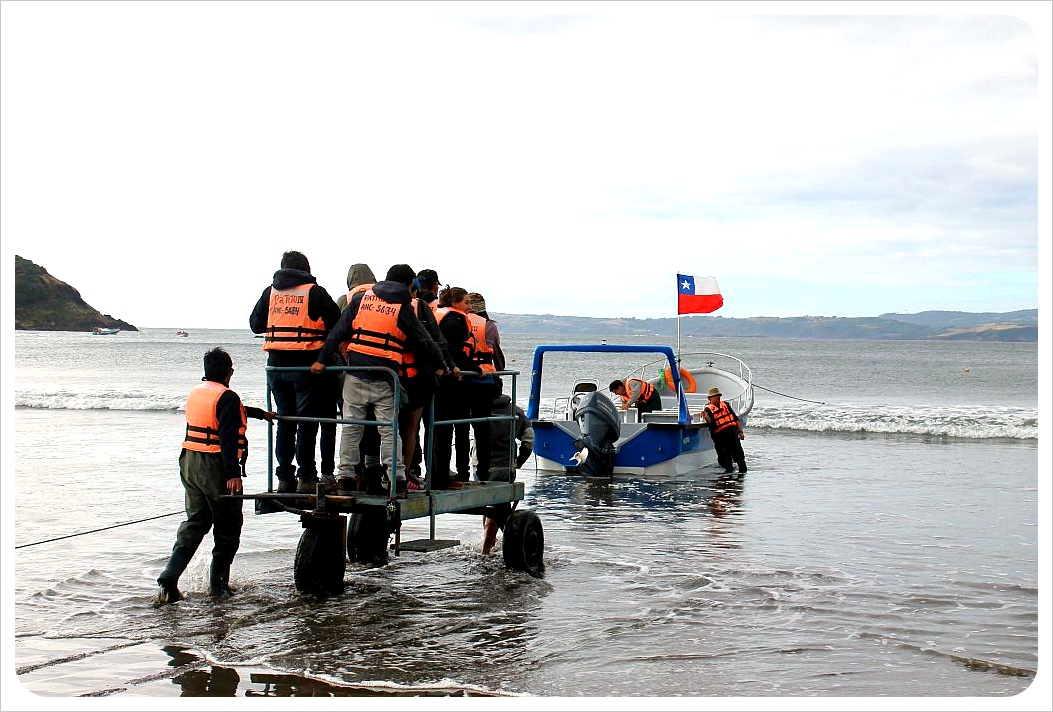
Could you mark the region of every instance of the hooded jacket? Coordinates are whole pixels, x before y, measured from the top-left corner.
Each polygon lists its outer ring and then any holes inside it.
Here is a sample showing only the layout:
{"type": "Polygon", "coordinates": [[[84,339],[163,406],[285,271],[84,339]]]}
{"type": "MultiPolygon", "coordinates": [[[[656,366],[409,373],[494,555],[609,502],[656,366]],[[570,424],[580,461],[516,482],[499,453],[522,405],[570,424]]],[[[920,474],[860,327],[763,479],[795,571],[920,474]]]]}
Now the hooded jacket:
{"type": "MultiPolygon", "coordinates": [[[[356,286],[367,284],[372,285],[378,281],[368,264],[356,263],[349,268],[347,279],[348,292],[356,286]]],[[[347,293],[337,296],[336,303],[342,312],[347,307],[347,293]]]]}
{"type": "MultiPolygon", "coordinates": [[[[398,328],[406,335],[406,348],[413,352],[418,368],[426,368],[433,371],[444,367],[442,353],[421,322],[412,306],[408,288],[403,284],[393,281],[380,281],[372,287],[372,292],[385,302],[400,305],[397,321],[398,328]]],[[[315,359],[324,364],[330,363],[333,354],[339,351],[341,344],[349,341],[352,331],[352,326],[362,300],[362,293],[352,295],[351,301],[341,314],[315,359]]],[[[347,357],[347,366],[370,367],[391,367],[391,362],[383,358],[350,350],[347,357]]],[[[389,374],[379,371],[352,371],[347,374],[361,379],[390,381],[389,374]]]]}
{"type": "MultiPolygon", "coordinates": [[[[308,314],[311,319],[321,319],[326,329],[331,329],[340,316],[340,310],[327,291],[317,283],[316,278],[310,273],[295,269],[283,268],[274,273],[271,285],[263,291],[249,318],[250,328],[255,335],[265,333],[267,329],[271,288],[282,290],[308,283],[312,284],[308,297],[308,314]]],[[[268,350],[268,365],[277,366],[308,366],[315,361],[317,350],[295,351],[268,350]]]]}

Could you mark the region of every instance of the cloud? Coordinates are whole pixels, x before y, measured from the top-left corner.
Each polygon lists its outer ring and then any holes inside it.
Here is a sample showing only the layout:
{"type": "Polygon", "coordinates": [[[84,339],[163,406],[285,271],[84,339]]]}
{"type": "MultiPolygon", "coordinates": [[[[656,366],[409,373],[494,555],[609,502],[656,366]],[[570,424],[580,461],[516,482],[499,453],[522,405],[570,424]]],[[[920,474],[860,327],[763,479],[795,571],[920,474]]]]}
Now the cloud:
{"type": "Polygon", "coordinates": [[[286,248],[306,251],[322,284],[337,295],[351,263],[364,260],[381,272],[396,261],[437,268],[445,280],[483,292],[498,311],[651,317],[670,314],[674,273],[714,274],[726,288],[724,315],[835,313],[844,316],[942,308],[979,298],[970,286],[982,278],[987,299],[1008,309],[1035,307],[1038,264],[1039,153],[1039,41],[1027,25],[1010,16],[730,16],[662,7],[625,13],[599,4],[585,14],[513,13],[505,6],[442,7],[433,13],[372,11],[357,3],[98,4],[58,5],[3,4],[3,228],[5,245],[78,287],[93,306],[141,325],[189,325],[184,309],[163,299],[127,302],[124,290],[161,292],[201,283],[218,296],[200,318],[240,327],[286,248]]]}

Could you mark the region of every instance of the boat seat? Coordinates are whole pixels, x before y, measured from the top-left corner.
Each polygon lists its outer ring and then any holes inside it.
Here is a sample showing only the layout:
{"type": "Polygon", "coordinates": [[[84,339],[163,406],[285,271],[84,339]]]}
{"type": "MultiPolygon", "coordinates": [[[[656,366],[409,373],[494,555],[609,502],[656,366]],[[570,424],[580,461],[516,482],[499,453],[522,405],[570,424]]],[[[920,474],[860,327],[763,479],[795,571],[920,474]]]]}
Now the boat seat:
{"type": "Polygon", "coordinates": [[[646,413],[642,416],[644,423],[678,423],[679,417],[679,412],[672,410],[663,410],[661,411],[654,411],[646,413]]]}

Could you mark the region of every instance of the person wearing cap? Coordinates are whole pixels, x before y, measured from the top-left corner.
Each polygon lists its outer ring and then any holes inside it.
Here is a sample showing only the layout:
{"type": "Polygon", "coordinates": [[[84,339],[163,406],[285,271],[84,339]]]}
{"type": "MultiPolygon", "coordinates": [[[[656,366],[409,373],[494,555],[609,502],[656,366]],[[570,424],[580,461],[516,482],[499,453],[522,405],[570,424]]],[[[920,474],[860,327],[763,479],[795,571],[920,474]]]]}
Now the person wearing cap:
{"type": "Polygon", "coordinates": [[[708,402],[700,414],[709,427],[718,458],[718,464],[724,468],[725,473],[733,472],[731,465],[733,461],[737,464],[739,474],[746,473],[747,469],[744,453],[740,442],[745,436],[741,422],[729,404],[723,401],[719,388],[714,386],[707,391],[708,402]]]}
{"type": "Polygon", "coordinates": [[[434,310],[437,306],[440,281],[437,272],[432,269],[424,269],[417,273],[416,280],[419,299],[429,306],[434,310]]]}
{"type": "MultiPolygon", "coordinates": [[[[402,384],[406,392],[406,400],[399,412],[399,430],[404,450],[404,461],[408,483],[422,489],[424,484],[421,466],[423,453],[420,441],[420,428],[426,406],[438,390],[438,379],[430,369],[414,369],[413,375],[407,374],[403,379],[402,384]]],[[[437,344],[443,360],[442,368],[444,372],[454,373],[454,365],[449,353],[445,338],[440,331],[432,308],[420,298],[418,282],[415,278],[410,288],[411,304],[425,329],[437,344]]]]}
{"type": "Polygon", "coordinates": [[[181,600],[183,596],[178,587],[178,580],[185,571],[207,533],[212,530],[214,542],[210,572],[210,594],[216,600],[226,599],[235,592],[229,587],[230,568],[238,549],[243,525],[242,500],[224,497],[242,493],[248,450],[247,417],[273,421],[278,413],[244,405],[237,393],[229,388],[234,369],[230,355],[219,346],[204,353],[202,383],[191,389],[186,402],[186,433],[179,459],[180,476],[184,489],[186,520],[180,524],[169,560],[157,580],[159,588],[152,604],[158,607],[181,600]]]}
{"type": "Polygon", "coordinates": [[[628,378],[625,382],[618,380],[612,381],[609,385],[609,389],[612,393],[621,397],[624,411],[635,404],[640,415],[649,412],[662,410],[661,397],[656,388],[642,379],[634,378],[628,378]]]}
{"type": "MultiPolygon", "coordinates": [[[[455,377],[460,372],[453,363],[445,336],[438,329],[436,311],[438,307],[438,294],[440,281],[436,269],[422,269],[417,274],[412,288],[416,293],[419,317],[438,344],[443,355],[447,373],[455,377]],[[427,321],[425,313],[426,309],[432,311],[432,319],[427,321]]],[[[408,437],[412,438],[414,450],[411,465],[411,473],[416,479],[422,476],[423,453],[430,446],[432,411],[428,402],[433,394],[425,395],[420,418],[417,422],[416,432],[409,432],[408,437]],[[422,448],[420,432],[422,426],[424,430],[424,443],[422,448]]]]}

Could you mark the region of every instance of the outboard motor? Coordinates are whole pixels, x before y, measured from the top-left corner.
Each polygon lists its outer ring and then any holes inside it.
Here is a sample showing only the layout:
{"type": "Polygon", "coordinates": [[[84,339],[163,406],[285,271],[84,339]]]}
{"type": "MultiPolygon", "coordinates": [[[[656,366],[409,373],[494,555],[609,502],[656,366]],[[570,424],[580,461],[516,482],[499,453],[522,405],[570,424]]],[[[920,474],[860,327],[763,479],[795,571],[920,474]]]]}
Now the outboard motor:
{"type": "Polygon", "coordinates": [[[596,477],[612,477],[616,450],[614,446],[620,435],[620,420],[618,409],[608,397],[598,391],[586,395],[582,398],[575,409],[573,416],[583,436],[573,444],[581,451],[574,458],[579,464],[576,469],[582,475],[596,477]]]}

